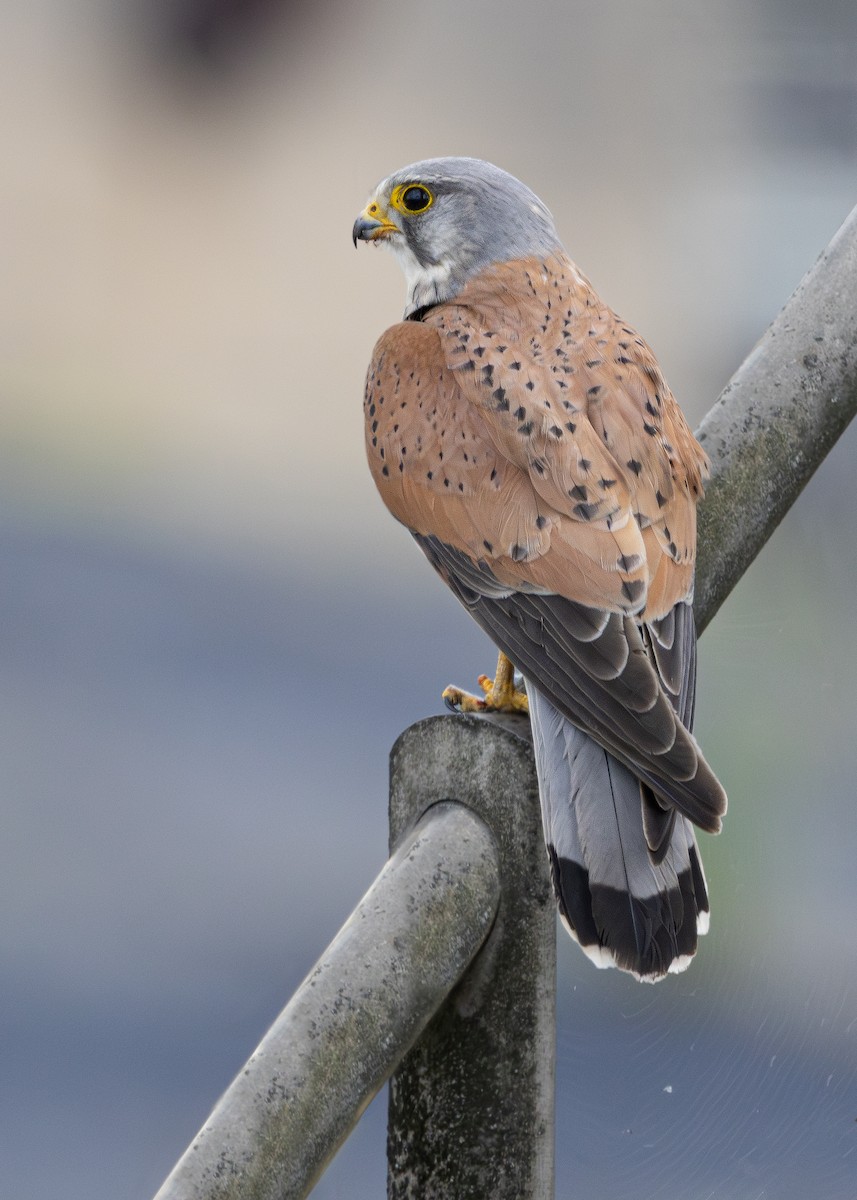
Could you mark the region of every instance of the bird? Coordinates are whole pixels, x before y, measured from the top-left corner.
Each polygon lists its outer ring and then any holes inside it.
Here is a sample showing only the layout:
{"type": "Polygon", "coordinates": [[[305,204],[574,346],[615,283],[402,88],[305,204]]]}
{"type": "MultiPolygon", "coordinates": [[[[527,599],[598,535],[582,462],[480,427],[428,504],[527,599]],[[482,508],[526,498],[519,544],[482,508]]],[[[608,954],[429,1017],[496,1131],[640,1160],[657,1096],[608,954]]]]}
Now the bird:
{"type": "Polygon", "coordinates": [[[710,467],[645,340],[601,299],[563,247],[549,209],[530,188],[505,170],[477,158],[441,157],[409,164],[378,183],[352,229],[352,241],[384,245],[404,270],[407,297],[403,320],[383,332],[374,349],[366,378],[364,402],[366,449],[372,476],[386,508],[408,529],[431,564],[500,651],[497,679],[480,678],[483,698],[446,690],[461,709],[529,709],[546,847],[561,921],[592,962],[653,982],[686,969],[710,923],[708,890],[694,828],[717,834],[727,807],[726,794],[692,734],[696,685],[696,634],[692,607],[696,542],[696,508],[710,467]],[[523,678],[525,694],[513,684],[513,663],[523,678]]]}

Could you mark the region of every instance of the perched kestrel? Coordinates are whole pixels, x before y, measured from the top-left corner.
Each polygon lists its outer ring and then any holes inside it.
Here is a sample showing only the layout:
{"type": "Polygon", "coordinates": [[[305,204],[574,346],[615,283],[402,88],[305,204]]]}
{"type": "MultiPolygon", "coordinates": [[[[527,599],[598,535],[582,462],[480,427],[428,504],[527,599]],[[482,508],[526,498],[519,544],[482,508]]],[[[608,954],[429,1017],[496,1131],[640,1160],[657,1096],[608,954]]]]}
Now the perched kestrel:
{"type": "MultiPolygon", "coordinates": [[[[603,302],[563,249],[548,209],[528,187],[493,165],[470,158],[440,158],[409,165],[380,183],[353,228],[353,239],[389,245],[404,268],[407,284],[405,319],[382,334],[369,367],[365,399],[367,453],[374,480],[387,507],[407,528],[450,588],[526,680],[546,841],[560,913],[571,934],[597,966],[617,966],[649,981],[686,968],[709,921],[709,900],[692,823],[709,832],[719,832],[727,798],[690,732],[694,707],[697,646],[692,609],[697,504],[708,464],[645,341],[603,302]]],[[[504,701],[487,686],[489,706],[504,701]]]]}

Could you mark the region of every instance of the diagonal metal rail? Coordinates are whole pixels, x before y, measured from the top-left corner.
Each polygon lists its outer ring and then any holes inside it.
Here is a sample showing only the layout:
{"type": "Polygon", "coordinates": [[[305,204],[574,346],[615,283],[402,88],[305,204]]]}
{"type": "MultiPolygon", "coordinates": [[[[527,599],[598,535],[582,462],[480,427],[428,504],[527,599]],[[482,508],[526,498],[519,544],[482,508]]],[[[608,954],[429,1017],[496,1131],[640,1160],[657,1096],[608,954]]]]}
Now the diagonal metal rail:
{"type": "MultiPolygon", "coordinates": [[[[388,1197],[398,1200],[491,1196],[497,1200],[548,1200],[552,1196],[555,925],[539,825],[535,775],[524,723],[508,728],[476,718],[447,717],[420,723],[402,734],[391,756],[391,859],[232,1084],[158,1193],[156,1200],[298,1200],[308,1193],[373,1096],[391,1075],[388,1197]]],[[[857,411],[857,213],[855,209],[708,413],[697,433],[713,463],[701,513],[695,609],[698,629],[704,629],[857,411]]]]}
{"type": "Polygon", "coordinates": [[[700,511],[695,615],[701,633],[766,542],[857,411],[857,212],[855,208],[723,391],[696,433],[712,462],[712,473],[700,511]]]}

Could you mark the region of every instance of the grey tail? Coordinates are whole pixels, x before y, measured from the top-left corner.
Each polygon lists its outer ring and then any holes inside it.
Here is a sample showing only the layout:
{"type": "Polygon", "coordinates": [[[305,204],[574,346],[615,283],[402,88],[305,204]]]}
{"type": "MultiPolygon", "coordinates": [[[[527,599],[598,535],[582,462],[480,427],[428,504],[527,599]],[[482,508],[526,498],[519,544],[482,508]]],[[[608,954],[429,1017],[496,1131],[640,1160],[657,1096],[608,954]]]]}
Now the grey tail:
{"type": "Polygon", "coordinates": [[[704,874],[692,825],[679,811],[661,806],[646,786],[585,733],[573,726],[533,684],[527,683],[546,844],[561,918],[588,957],[600,967],[615,966],[650,982],[686,968],[696,950],[698,936],[708,929],[709,903],[704,874]]]}

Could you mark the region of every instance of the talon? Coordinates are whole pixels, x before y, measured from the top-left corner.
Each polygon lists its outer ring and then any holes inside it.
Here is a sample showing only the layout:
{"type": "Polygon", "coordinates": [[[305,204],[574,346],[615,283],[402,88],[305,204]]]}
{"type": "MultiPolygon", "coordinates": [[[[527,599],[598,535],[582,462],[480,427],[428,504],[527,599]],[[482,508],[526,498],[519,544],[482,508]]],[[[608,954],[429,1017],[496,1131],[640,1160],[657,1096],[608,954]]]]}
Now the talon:
{"type": "Polygon", "coordinates": [[[487,675],[479,675],[477,682],[484,694],[484,698],[475,696],[453,686],[447,687],[441,696],[449,708],[457,712],[480,712],[491,711],[498,712],[529,713],[527,693],[515,686],[514,668],[510,660],[502,652],[498,660],[497,673],[493,680],[487,675]]]}
{"type": "Polygon", "coordinates": [[[449,686],[442,692],[442,698],[448,708],[457,713],[478,712],[486,711],[486,700],[472,695],[454,686],[449,686]]]}

